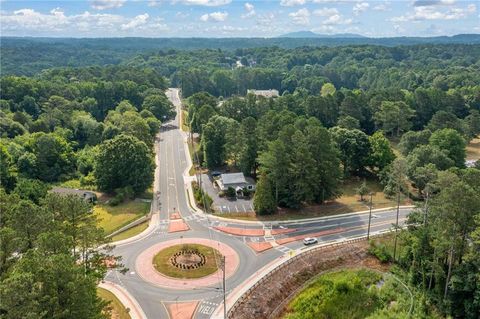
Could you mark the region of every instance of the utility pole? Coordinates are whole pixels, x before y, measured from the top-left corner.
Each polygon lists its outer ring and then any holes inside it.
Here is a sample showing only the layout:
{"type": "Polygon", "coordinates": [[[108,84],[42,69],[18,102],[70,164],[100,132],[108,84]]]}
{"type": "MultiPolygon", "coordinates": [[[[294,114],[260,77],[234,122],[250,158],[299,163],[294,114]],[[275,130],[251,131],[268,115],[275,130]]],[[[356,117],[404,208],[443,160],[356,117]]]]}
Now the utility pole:
{"type": "Polygon", "coordinates": [[[227,317],[226,297],[226,270],[225,272],[226,266],[226,258],[227,257],[223,256],[222,261],[223,279],[223,301],[224,315],[224,319],[228,318],[227,317]]]}
{"type": "Polygon", "coordinates": [[[398,229],[399,214],[400,200],[400,191],[398,188],[397,197],[397,209],[396,218],[395,231],[394,250],[393,257],[394,263],[396,260],[397,240],[398,235],[398,233],[397,235],[398,229]]]}
{"type": "Polygon", "coordinates": [[[367,236],[367,240],[369,240],[370,231],[371,225],[372,209],[372,202],[373,192],[370,192],[370,201],[369,216],[368,225],[367,236]]]}
{"type": "Polygon", "coordinates": [[[429,194],[428,189],[426,192],[424,208],[424,226],[428,225],[427,224],[428,207],[429,194]]]}

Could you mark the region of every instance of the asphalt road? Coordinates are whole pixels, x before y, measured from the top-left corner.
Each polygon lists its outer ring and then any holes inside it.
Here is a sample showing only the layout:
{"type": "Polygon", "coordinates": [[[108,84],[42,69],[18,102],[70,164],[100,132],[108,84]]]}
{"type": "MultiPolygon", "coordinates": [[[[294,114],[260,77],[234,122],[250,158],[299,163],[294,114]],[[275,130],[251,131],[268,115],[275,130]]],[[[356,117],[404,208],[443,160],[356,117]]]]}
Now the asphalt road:
{"type": "MultiPolygon", "coordinates": [[[[142,251],[159,242],[172,239],[189,238],[206,238],[222,242],[233,248],[239,256],[240,264],[235,273],[227,280],[226,287],[228,293],[268,263],[288,252],[302,247],[302,242],[298,241],[276,247],[258,255],[246,244],[250,241],[262,241],[271,240],[273,238],[233,236],[215,230],[214,226],[226,226],[244,228],[291,228],[296,230],[291,233],[274,237],[278,239],[335,229],[340,230],[333,234],[317,237],[319,241],[340,240],[365,234],[368,221],[368,214],[352,215],[305,222],[279,223],[274,222],[261,225],[246,224],[240,221],[228,222],[205,215],[196,213],[189,207],[183,173],[187,167],[187,160],[185,154],[184,133],[179,128],[180,101],[177,89],[168,89],[167,95],[177,108],[177,117],[173,120],[163,124],[155,145],[157,156],[157,168],[155,172],[154,199],[155,213],[160,217],[153,230],[134,242],[117,246],[112,253],[123,257],[123,263],[130,269],[124,276],[116,271],[109,271],[105,279],[123,287],[137,300],[148,318],[169,318],[164,302],[200,301],[194,318],[209,318],[217,306],[222,303],[221,284],[205,288],[200,287],[190,290],[169,289],[156,286],[143,280],[137,273],[135,266],[136,259],[142,251]],[[191,230],[183,232],[168,233],[169,214],[179,210],[191,230]]],[[[395,221],[396,211],[375,212],[372,222],[371,232],[389,229],[395,221]]],[[[408,213],[409,209],[402,209],[399,214],[402,221],[408,213]]]]}

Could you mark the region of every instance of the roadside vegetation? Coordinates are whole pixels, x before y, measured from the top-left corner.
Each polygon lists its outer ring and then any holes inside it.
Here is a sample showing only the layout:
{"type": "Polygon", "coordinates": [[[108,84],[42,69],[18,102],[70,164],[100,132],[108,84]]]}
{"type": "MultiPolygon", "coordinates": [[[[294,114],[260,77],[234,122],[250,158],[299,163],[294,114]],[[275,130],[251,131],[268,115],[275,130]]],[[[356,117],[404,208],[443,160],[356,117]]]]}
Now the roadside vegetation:
{"type": "Polygon", "coordinates": [[[131,317],[128,312],[128,311],[118,299],[114,294],[107,290],[102,288],[97,288],[97,294],[100,298],[109,303],[106,307],[105,314],[109,319],[130,319],[131,317]]]}
{"type": "MultiPolygon", "coordinates": [[[[409,253],[393,258],[408,272],[411,282],[422,287],[428,301],[437,306],[442,315],[472,319],[479,313],[478,282],[479,265],[478,244],[480,163],[466,169],[465,159],[476,159],[480,129],[479,45],[358,46],[282,48],[272,47],[231,50],[157,50],[132,56],[109,48],[101,49],[103,55],[118,57],[108,65],[49,68],[54,60],[71,61],[59,53],[57,44],[48,44],[48,64],[38,64],[37,50],[25,50],[22,41],[13,39],[10,47],[1,46],[3,74],[0,79],[0,192],[2,211],[0,222],[0,312],[4,318],[55,318],[60,311],[78,319],[100,318],[102,304],[96,296],[95,285],[105,273],[102,256],[77,252],[77,246],[87,250],[106,242],[104,229],[99,227],[90,206],[80,200],[67,199],[48,193],[50,186],[62,184],[108,193],[112,207],[100,204],[95,212],[104,218],[102,226],[109,232],[146,212],[146,208],[127,208],[152,185],[154,170],[153,145],[161,123],[174,117],[175,111],[164,93],[167,86],[180,87],[187,104],[189,130],[200,135],[194,161],[202,171],[229,167],[255,179],[258,186],[253,205],[261,216],[302,215],[350,211],[365,207],[373,190],[375,208],[409,198],[428,207],[428,222],[419,214],[412,215],[404,240],[409,253]],[[250,89],[276,89],[280,96],[269,99],[261,94],[246,93],[250,89]],[[56,287],[66,287],[62,294],[43,283],[54,277],[56,287]],[[234,67],[239,59],[244,67],[234,67]],[[35,63],[23,63],[18,57],[35,63]]],[[[97,61],[90,48],[77,47],[74,55],[97,61]]],[[[199,205],[205,201],[198,186],[194,194],[199,205]]],[[[213,201],[206,200],[207,212],[213,201]]]]}
{"type": "MultiPolygon", "coordinates": [[[[130,200],[118,206],[112,206],[105,203],[99,203],[94,207],[94,211],[99,221],[99,226],[103,228],[107,235],[115,231],[137,219],[148,214],[150,207],[150,202],[147,202],[139,200],[130,200]]],[[[132,231],[129,232],[131,235],[132,231]]]]}
{"type": "Polygon", "coordinates": [[[345,318],[358,319],[412,318],[439,319],[442,318],[434,311],[413,307],[420,304],[421,300],[415,299],[411,289],[403,285],[399,279],[388,273],[381,273],[367,269],[344,269],[323,274],[316,278],[298,293],[290,303],[283,317],[285,319],[341,319],[345,318]]]}

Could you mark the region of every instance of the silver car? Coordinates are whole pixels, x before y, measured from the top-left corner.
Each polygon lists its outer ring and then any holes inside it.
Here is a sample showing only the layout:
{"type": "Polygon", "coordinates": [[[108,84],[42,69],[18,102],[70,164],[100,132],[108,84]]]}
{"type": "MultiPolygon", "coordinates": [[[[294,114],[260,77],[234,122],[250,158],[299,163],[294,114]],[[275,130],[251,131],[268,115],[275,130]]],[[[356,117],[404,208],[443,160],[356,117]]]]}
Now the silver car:
{"type": "Polygon", "coordinates": [[[316,238],[312,238],[308,237],[303,240],[304,245],[309,245],[318,243],[318,240],[316,238]]]}

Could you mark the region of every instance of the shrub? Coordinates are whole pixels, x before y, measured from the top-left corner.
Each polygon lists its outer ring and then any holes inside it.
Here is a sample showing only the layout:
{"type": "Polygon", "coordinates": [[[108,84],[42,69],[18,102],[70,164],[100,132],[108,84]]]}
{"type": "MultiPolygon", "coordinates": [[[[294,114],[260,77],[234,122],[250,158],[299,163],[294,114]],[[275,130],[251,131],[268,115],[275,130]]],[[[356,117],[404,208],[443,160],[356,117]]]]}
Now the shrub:
{"type": "Polygon", "coordinates": [[[198,186],[197,182],[193,181],[195,182],[192,182],[192,186],[194,195],[195,203],[196,201],[197,206],[201,207],[209,211],[213,202],[213,199],[198,186]]]}
{"type": "Polygon", "coordinates": [[[368,252],[372,255],[379,259],[380,262],[385,263],[392,261],[392,257],[388,251],[386,245],[382,244],[383,243],[378,244],[373,241],[370,241],[370,246],[368,252]]]}
{"type": "Polygon", "coordinates": [[[234,188],[232,187],[228,187],[227,191],[225,193],[228,198],[234,198],[236,196],[236,192],[234,188]]]}
{"type": "Polygon", "coordinates": [[[117,189],[115,190],[116,194],[110,201],[109,203],[111,206],[115,206],[123,202],[128,199],[133,199],[134,197],[134,192],[132,187],[130,186],[125,186],[127,187],[117,189]]]}

